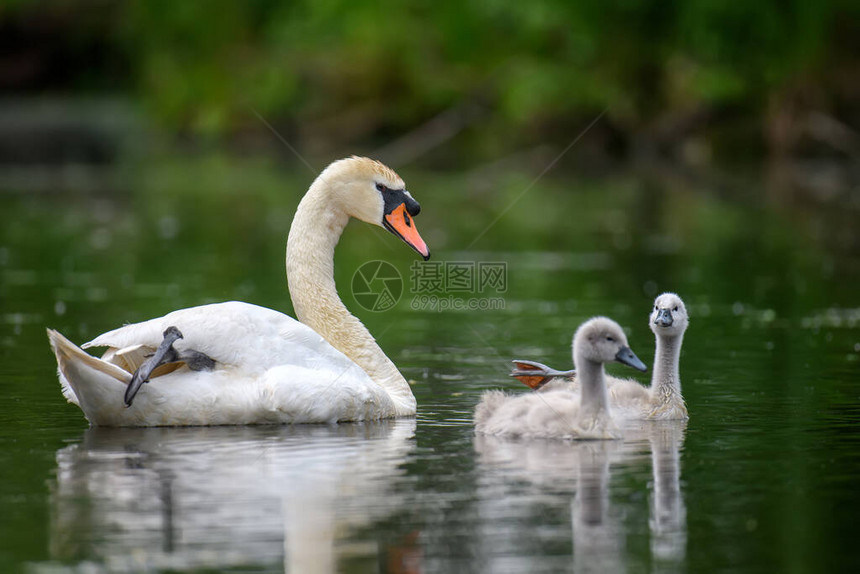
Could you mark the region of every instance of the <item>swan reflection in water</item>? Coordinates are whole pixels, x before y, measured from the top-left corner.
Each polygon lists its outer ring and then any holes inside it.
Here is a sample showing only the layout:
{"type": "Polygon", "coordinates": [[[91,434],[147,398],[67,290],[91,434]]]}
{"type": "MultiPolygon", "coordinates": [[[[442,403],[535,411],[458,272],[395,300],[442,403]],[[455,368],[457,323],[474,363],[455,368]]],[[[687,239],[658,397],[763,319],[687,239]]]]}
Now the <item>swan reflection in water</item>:
{"type": "Polygon", "coordinates": [[[54,559],[94,564],[107,571],[137,571],[147,569],[221,568],[247,566],[283,569],[288,572],[334,572],[340,559],[381,560],[376,542],[345,544],[351,532],[384,518],[404,503],[395,489],[404,459],[414,448],[415,419],[329,426],[156,428],[144,429],[87,429],[82,442],[57,451],[57,477],[51,493],[51,554],[54,559]]]}
{"type": "MultiPolygon", "coordinates": [[[[482,514],[489,519],[485,534],[488,549],[486,558],[495,569],[504,570],[517,567],[519,563],[511,554],[528,555],[542,549],[523,547],[524,522],[534,523],[533,530],[540,530],[543,516],[550,516],[560,497],[564,500],[572,493],[570,504],[570,524],[573,549],[573,568],[575,572],[627,572],[627,534],[639,530],[638,524],[632,524],[645,510],[637,512],[634,492],[625,483],[623,496],[613,495],[612,473],[636,474],[647,467],[650,458],[652,478],[648,483],[651,562],[655,569],[672,570],[683,565],[686,553],[686,509],[680,484],[680,450],[683,444],[686,421],[656,421],[629,425],[624,431],[624,441],[566,441],[540,440],[520,441],[476,434],[475,443],[481,476],[482,514]],[[499,528],[498,522],[510,523],[514,528],[499,528]]],[[[552,536],[545,531],[535,535],[543,540],[543,546],[552,546],[552,536]]],[[[569,569],[569,556],[560,556],[556,568],[569,569]]]]}

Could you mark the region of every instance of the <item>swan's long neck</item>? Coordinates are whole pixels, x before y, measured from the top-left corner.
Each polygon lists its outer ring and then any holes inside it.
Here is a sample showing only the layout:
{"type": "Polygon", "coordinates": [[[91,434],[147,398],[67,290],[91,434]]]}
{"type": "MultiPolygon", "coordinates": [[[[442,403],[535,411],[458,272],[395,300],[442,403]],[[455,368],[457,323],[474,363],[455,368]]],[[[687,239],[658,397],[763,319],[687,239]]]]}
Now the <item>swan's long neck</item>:
{"type": "Polygon", "coordinates": [[[361,367],[372,379],[386,390],[394,403],[396,417],[416,413],[416,402],[407,382],[358,318],[351,314],[338,296],[334,279],[333,261],[335,248],[349,217],[332,197],[325,181],[317,179],[299,204],[288,236],[286,258],[288,286],[297,318],[320,334],[327,341],[361,367]]]}
{"type": "Polygon", "coordinates": [[[596,362],[575,356],[575,364],[577,371],[577,378],[580,382],[581,388],[581,406],[584,412],[596,414],[608,411],[608,394],[605,379],[605,373],[604,366],[601,362],[596,362]]]}
{"type": "Polygon", "coordinates": [[[676,396],[681,396],[681,386],[679,374],[679,361],[683,337],[683,333],[675,336],[657,336],[654,365],[651,390],[654,396],[665,402],[676,396]]]}

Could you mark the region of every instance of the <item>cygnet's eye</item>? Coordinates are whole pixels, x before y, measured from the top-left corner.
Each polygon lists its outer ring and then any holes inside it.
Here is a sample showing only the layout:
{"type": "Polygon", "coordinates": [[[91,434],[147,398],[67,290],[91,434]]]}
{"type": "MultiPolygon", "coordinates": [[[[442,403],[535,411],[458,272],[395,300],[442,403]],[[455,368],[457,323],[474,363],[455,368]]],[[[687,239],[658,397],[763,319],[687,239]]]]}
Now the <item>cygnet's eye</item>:
{"type": "Polygon", "coordinates": [[[678,306],[676,306],[673,308],[673,312],[678,312],[678,308],[679,310],[678,306]]]}
{"type": "Polygon", "coordinates": [[[380,183],[376,183],[375,187],[379,192],[383,192],[387,190],[387,188],[384,184],[380,183]]]}
{"type": "Polygon", "coordinates": [[[658,310],[658,306],[656,304],[654,307],[655,312],[656,311],[658,310]]]}
{"type": "Polygon", "coordinates": [[[606,340],[611,343],[615,342],[615,340],[612,336],[608,336],[607,335],[606,340]]]}

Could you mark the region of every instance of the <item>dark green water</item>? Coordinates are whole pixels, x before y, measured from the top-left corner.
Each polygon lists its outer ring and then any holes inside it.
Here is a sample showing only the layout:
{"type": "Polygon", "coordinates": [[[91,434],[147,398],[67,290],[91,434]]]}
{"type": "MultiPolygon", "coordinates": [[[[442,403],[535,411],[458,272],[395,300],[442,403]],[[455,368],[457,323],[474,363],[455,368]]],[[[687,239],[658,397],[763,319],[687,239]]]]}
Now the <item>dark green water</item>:
{"type": "Polygon", "coordinates": [[[420,408],[417,419],[381,423],[294,427],[90,430],[78,409],[62,400],[44,330],[50,325],[80,343],[118,325],[213,301],[239,299],[291,312],[283,271],[284,242],[295,206],[312,177],[306,173],[283,174],[270,167],[213,161],[128,168],[111,192],[39,196],[0,191],[0,570],[46,572],[176,570],[416,572],[778,572],[858,571],[854,524],[860,507],[860,259],[856,208],[811,206],[754,184],[733,193],[637,173],[602,179],[545,178],[527,192],[531,174],[477,174],[461,177],[401,172],[424,209],[416,222],[442,270],[504,262],[504,284],[456,291],[416,290],[415,255],[384,231],[353,222],[346,231],[335,257],[340,294],[414,385],[420,408]],[[655,344],[646,323],[653,296],[674,289],[686,300],[691,317],[680,370],[691,420],[686,424],[645,425],[622,441],[571,443],[501,441],[474,437],[469,417],[483,389],[526,390],[507,377],[511,357],[531,358],[568,368],[570,337],[578,324],[593,314],[608,314],[628,328],[631,346],[648,363],[655,344]],[[349,289],[353,275],[363,262],[389,260],[403,276],[403,294],[394,309],[375,313],[360,308],[349,289]]]}

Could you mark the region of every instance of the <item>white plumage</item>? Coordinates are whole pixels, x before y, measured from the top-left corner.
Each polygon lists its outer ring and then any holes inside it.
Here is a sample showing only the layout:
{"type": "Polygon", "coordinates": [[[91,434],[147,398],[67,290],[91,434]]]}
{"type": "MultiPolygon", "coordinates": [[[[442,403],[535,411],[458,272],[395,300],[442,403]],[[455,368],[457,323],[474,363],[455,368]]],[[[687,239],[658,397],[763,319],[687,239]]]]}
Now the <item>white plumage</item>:
{"type": "Polygon", "coordinates": [[[54,330],[47,330],[57,360],[64,397],[81,408],[92,425],[115,426],[202,425],[298,423],[377,419],[415,414],[415,401],[408,384],[357,318],[350,314],[337,296],[332,271],[333,250],[350,215],[380,226],[386,213],[378,185],[395,190],[404,188],[399,176],[381,164],[361,157],[334,162],[319,176],[301,202],[291,230],[286,267],[297,276],[290,289],[301,322],[282,313],[247,303],[227,302],[174,311],[162,317],[112,330],[83,345],[82,349],[54,330]],[[128,408],[122,400],[132,374],[162,342],[166,328],[177,327],[183,336],[172,345],[180,353],[191,349],[216,361],[212,370],[193,370],[183,362],[159,366],[128,408]],[[101,360],[88,354],[83,349],[94,347],[108,347],[101,360]],[[320,216],[327,216],[328,225],[321,225],[320,216]]]}

